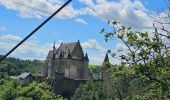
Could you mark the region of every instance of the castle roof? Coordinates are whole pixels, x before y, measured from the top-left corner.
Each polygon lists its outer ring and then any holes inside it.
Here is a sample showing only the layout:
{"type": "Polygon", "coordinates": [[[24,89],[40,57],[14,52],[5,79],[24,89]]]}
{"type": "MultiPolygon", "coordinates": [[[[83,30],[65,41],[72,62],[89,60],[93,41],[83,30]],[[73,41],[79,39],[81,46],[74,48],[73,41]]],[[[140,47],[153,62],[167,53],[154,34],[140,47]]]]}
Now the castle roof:
{"type": "Polygon", "coordinates": [[[111,64],[109,60],[108,53],[107,53],[105,57],[103,62],[102,67],[109,68],[111,67],[111,64]]]}
{"type": "Polygon", "coordinates": [[[59,48],[54,50],[50,50],[47,56],[47,59],[51,59],[53,54],[55,54],[55,58],[70,58],[74,50],[77,45],[81,45],[80,44],[79,40],[78,42],[68,43],[63,44],[62,42],[59,48]]]}
{"type": "Polygon", "coordinates": [[[104,60],[104,62],[109,62],[109,59],[108,54],[107,52],[104,60]]]}
{"type": "Polygon", "coordinates": [[[72,43],[61,44],[59,48],[57,49],[56,54],[56,58],[60,58],[60,57],[64,58],[68,58],[70,52],[71,55],[74,49],[78,43],[79,42],[74,42],[72,43]]]}
{"type": "Polygon", "coordinates": [[[53,55],[53,51],[51,49],[48,54],[46,59],[51,59],[52,55],[53,55]]]}
{"type": "Polygon", "coordinates": [[[88,54],[86,52],[84,60],[85,59],[87,61],[89,61],[88,54]]]}

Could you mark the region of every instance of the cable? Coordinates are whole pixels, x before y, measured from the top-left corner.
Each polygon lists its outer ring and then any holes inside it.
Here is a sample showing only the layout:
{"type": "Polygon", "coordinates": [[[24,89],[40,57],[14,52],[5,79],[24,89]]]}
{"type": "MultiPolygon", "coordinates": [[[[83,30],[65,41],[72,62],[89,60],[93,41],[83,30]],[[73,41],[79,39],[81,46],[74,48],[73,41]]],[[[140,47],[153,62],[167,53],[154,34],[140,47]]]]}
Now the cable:
{"type": "Polygon", "coordinates": [[[0,63],[2,61],[16,49],[29,38],[37,31],[44,25],[52,18],[59,12],[67,5],[73,0],[69,0],[64,4],[57,10],[49,17],[37,27],[29,34],[20,42],[6,54],[0,59],[0,63]]]}

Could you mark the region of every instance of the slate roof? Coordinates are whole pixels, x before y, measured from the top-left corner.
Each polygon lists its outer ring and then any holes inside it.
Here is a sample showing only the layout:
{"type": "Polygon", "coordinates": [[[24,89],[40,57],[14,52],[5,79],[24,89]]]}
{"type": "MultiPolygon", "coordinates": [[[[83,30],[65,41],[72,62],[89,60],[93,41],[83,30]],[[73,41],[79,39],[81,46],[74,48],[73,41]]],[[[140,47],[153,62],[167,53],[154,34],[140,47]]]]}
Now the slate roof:
{"type": "Polygon", "coordinates": [[[86,52],[85,59],[87,61],[89,61],[88,54],[86,52]]]}
{"type": "Polygon", "coordinates": [[[19,75],[18,78],[22,78],[23,79],[29,76],[30,75],[32,74],[29,73],[23,73],[19,75]]]}
{"type": "Polygon", "coordinates": [[[53,52],[51,49],[48,54],[46,59],[51,59],[53,52]]]}
{"type": "MultiPolygon", "coordinates": [[[[63,42],[57,50],[55,50],[55,54],[56,54],[55,58],[69,58],[74,50],[74,49],[79,42],[80,41],[76,42],[63,44],[63,42]]],[[[53,50],[50,50],[46,59],[48,59],[52,58],[53,52],[53,50]]]]}
{"type": "Polygon", "coordinates": [[[75,42],[71,43],[61,44],[57,51],[56,52],[56,58],[60,58],[62,55],[62,58],[68,58],[70,53],[70,55],[71,55],[74,49],[78,43],[79,42],[75,42]]]}

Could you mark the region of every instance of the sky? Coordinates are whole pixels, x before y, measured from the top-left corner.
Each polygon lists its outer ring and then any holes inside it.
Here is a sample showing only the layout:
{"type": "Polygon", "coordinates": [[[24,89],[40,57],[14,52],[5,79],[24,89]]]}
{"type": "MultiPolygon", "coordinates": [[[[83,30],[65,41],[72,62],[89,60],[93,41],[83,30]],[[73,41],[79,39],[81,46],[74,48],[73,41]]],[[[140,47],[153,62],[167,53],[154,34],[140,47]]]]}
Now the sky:
{"type": "MultiPolygon", "coordinates": [[[[88,53],[91,64],[101,64],[108,49],[114,52],[123,47],[123,45],[120,41],[116,39],[105,42],[104,37],[100,32],[101,29],[104,28],[108,30],[113,30],[108,24],[108,20],[116,20],[120,22],[125,26],[129,26],[138,31],[148,31],[152,29],[152,24],[154,19],[157,15],[161,14],[166,7],[164,0],[74,0],[51,20],[15,51],[9,56],[24,59],[28,59],[32,60],[34,59],[45,60],[46,57],[49,50],[51,50],[53,45],[54,41],[56,42],[56,47],[59,47],[62,42],[66,43],[73,42],[80,40],[84,53],[88,53]]],[[[25,37],[29,33],[43,21],[51,14],[61,6],[67,0],[0,0],[0,56],[5,54],[25,37]]],[[[119,63],[119,60],[114,59],[110,57],[111,64],[119,63]]]]}

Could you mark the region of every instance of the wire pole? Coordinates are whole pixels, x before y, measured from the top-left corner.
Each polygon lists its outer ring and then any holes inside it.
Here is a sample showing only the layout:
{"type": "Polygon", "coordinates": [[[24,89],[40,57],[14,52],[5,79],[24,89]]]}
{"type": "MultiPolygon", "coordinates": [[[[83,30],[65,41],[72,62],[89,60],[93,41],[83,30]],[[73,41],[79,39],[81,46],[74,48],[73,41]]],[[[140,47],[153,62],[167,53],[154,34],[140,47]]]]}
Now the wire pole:
{"type": "Polygon", "coordinates": [[[6,54],[0,59],[0,63],[2,61],[16,49],[29,38],[43,26],[52,18],[66,6],[73,0],[69,0],[64,4],[57,10],[49,17],[37,27],[29,34],[20,42],[6,54]]]}

